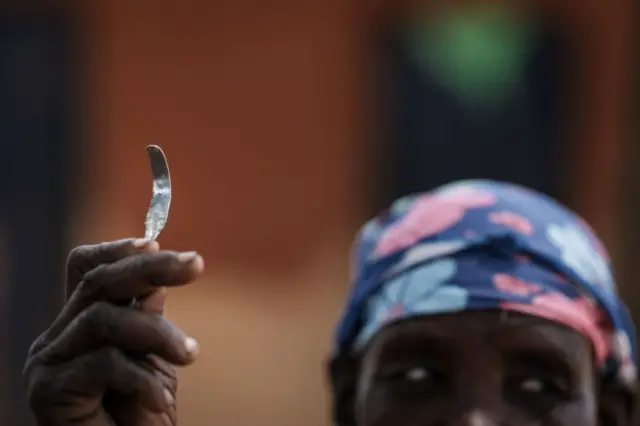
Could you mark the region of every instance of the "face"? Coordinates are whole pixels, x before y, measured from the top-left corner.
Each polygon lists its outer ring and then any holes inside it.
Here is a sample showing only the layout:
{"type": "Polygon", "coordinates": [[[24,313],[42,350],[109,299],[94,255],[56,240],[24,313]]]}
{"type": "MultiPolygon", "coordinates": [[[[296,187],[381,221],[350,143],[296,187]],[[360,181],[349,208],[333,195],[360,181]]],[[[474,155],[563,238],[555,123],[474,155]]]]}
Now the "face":
{"type": "Polygon", "coordinates": [[[513,313],[497,312],[468,312],[408,320],[386,327],[375,336],[362,355],[356,393],[355,408],[356,424],[362,426],[596,426],[598,422],[596,395],[597,385],[590,344],[576,332],[544,320],[513,313]]]}

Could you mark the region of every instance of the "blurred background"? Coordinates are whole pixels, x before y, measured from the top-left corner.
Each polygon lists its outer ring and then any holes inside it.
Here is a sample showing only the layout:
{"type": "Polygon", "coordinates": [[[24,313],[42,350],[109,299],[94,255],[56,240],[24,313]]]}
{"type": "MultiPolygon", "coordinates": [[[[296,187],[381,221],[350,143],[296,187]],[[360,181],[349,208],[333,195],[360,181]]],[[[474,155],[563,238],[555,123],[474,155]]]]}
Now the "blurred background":
{"type": "Polygon", "coordinates": [[[171,167],[174,191],[170,220],[159,241],[165,248],[198,250],[207,260],[207,277],[189,288],[173,291],[167,315],[200,341],[201,354],[197,365],[181,372],[180,426],[251,424],[255,426],[329,425],[323,364],[330,349],[332,329],[346,291],[349,244],[359,224],[398,196],[460,178],[481,177],[515,181],[554,195],[584,215],[601,234],[613,253],[623,293],[636,313],[640,313],[637,250],[640,240],[634,219],[640,214],[640,148],[636,142],[636,2],[632,0],[362,0],[193,0],[3,1],[0,7],[0,310],[3,326],[0,333],[0,424],[30,426],[20,374],[28,346],[55,316],[63,303],[62,272],[67,251],[75,245],[142,235],[151,181],[144,146],[152,142],[163,146],[171,167]]]}

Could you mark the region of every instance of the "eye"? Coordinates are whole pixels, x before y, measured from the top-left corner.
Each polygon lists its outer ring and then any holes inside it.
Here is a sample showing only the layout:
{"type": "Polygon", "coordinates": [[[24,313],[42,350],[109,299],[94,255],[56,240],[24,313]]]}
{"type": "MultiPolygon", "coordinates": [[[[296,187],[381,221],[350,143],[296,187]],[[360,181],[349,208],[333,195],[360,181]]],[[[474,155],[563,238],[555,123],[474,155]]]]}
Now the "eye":
{"type": "Polygon", "coordinates": [[[519,391],[526,394],[538,395],[543,394],[562,394],[567,392],[566,387],[556,381],[551,380],[539,377],[526,377],[517,381],[516,385],[519,391]]]}
{"type": "Polygon", "coordinates": [[[417,383],[434,378],[431,370],[425,367],[414,367],[405,371],[404,375],[404,379],[408,382],[417,383]]]}
{"type": "Polygon", "coordinates": [[[542,379],[536,378],[528,378],[523,380],[519,383],[519,387],[522,392],[531,393],[542,393],[545,389],[546,383],[542,379]]]}
{"type": "Polygon", "coordinates": [[[441,394],[446,382],[438,371],[423,365],[404,365],[389,369],[385,371],[381,371],[378,380],[379,385],[391,396],[403,399],[405,402],[414,398],[424,402],[424,398],[430,398],[441,394]]]}
{"type": "Polygon", "coordinates": [[[570,401],[574,396],[569,388],[568,384],[563,380],[554,378],[547,378],[543,376],[527,376],[523,377],[515,378],[509,382],[505,390],[505,398],[515,405],[535,415],[541,415],[549,411],[559,404],[570,401]]]}
{"type": "Polygon", "coordinates": [[[414,387],[421,387],[433,384],[441,378],[437,371],[427,366],[421,365],[415,365],[413,366],[405,366],[393,368],[381,372],[380,377],[384,382],[395,385],[414,387]]]}

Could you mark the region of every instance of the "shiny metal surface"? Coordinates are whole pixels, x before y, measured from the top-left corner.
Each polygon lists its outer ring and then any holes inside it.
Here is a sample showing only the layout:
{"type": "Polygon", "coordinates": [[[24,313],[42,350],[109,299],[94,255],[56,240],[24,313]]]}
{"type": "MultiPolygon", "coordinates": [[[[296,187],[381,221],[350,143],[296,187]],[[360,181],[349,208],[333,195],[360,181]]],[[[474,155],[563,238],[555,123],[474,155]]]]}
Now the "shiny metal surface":
{"type": "Polygon", "coordinates": [[[166,157],[160,147],[156,145],[148,145],[146,149],[148,156],[153,179],[153,183],[152,196],[145,223],[145,239],[156,240],[167,222],[171,201],[171,184],[169,168],[166,157]]]}

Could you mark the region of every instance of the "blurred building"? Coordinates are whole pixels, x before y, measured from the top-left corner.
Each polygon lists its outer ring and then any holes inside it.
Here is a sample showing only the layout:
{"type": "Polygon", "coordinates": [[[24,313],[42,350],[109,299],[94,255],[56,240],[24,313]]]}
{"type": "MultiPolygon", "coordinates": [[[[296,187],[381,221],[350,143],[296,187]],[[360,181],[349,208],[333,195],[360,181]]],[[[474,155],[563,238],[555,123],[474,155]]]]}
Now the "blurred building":
{"type": "MultiPolygon", "coordinates": [[[[175,190],[170,220],[159,242],[167,248],[199,250],[207,261],[208,276],[194,287],[174,291],[167,314],[201,342],[202,352],[198,365],[183,372],[179,400],[182,426],[208,424],[327,425],[327,405],[323,363],[331,342],[331,329],[346,287],[348,243],[359,221],[399,193],[427,188],[466,172],[521,181],[559,194],[592,221],[616,250],[624,245],[617,240],[621,161],[629,135],[626,126],[633,61],[631,0],[523,5],[535,24],[553,27],[569,60],[554,62],[531,54],[543,70],[527,81],[532,93],[543,95],[539,105],[523,103],[520,117],[534,118],[520,126],[508,116],[472,126],[456,103],[438,94],[438,81],[428,79],[397,39],[411,24],[433,13],[415,2],[276,1],[104,1],[92,2],[30,3],[0,11],[0,137],[1,245],[9,255],[2,275],[9,337],[3,370],[11,404],[0,411],[16,425],[30,425],[20,387],[20,367],[29,344],[59,309],[62,298],[61,267],[67,249],[73,245],[140,235],[151,190],[144,148],[149,142],[161,145],[169,158],[175,190]],[[501,139],[494,149],[517,155],[522,167],[496,162],[472,172],[447,166],[455,153],[464,157],[468,134],[477,135],[477,145],[501,139]],[[545,170],[529,167],[526,177],[518,174],[529,160],[545,170]],[[553,87],[544,86],[546,72],[557,76],[553,87]],[[445,146],[453,136],[459,148],[445,146]],[[559,121],[545,116],[552,109],[559,121]],[[442,121],[455,116],[452,127],[442,121]]],[[[485,150],[476,147],[471,156],[481,156],[485,150]]]]}

